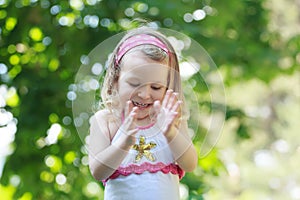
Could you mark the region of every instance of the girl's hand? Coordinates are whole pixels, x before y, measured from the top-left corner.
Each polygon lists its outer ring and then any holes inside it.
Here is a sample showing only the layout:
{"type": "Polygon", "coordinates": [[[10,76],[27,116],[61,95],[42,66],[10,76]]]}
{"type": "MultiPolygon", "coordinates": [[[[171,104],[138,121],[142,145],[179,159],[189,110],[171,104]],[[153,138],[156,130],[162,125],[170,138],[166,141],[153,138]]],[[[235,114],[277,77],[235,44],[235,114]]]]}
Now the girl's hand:
{"type": "Polygon", "coordinates": [[[122,149],[128,149],[133,145],[135,144],[135,134],[137,133],[138,129],[136,125],[136,112],[138,108],[137,107],[133,107],[133,105],[131,101],[128,101],[126,105],[125,111],[124,114],[124,121],[119,129],[122,133],[120,137],[118,142],[120,142],[119,145],[122,149]]]}
{"type": "Polygon", "coordinates": [[[161,105],[159,101],[154,101],[154,107],[156,119],[156,123],[160,129],[164,134],[167,137],[173,137],[170,130],[173,125],[175,120],[178,116],[178,109],[183,101],[178,100],[178,93],[173,92],[172,90],[168,90],[166,93],[162,103],[161,105]]]}

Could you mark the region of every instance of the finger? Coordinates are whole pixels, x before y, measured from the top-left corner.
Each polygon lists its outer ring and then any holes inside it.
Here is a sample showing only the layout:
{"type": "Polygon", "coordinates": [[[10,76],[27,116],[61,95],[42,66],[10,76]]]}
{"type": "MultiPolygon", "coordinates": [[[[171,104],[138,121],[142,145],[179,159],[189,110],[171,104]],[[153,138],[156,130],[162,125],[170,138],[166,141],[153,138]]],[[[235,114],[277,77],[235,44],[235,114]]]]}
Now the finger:
{"type": "Polygon", "coordinates": [[[124,117],[127,118],[127,117],[131,111],[132,108],[131,107],[133,106],[131,101],[127,101],[126,104],[124,113],[124,117]]]}
{"type": "Polygon", "coordinates": [[[125,119],[124,124],[125,131],[126,130],[128,130],[133,128],[136,121],[136,112],[138,108],[137,107],[133,107],[131,111],[125,119]]]}
{"type": "Polygon", "coordinates": [[[173,123],[176,117],[177,118],[179,115],[179,109],[181,105],[183,102],[181,101],[176,101],[176,102],[170,110],[170,117],[169,117],[171,121],[171,123],[173,123]]]}
{"type": "MultiPolygon", "coordinates": [[[[130,114],[133,110],[134,106],[132,102],[133,101],[130,101],[128,109],[128,110],[130,114]]],[[[136,111],[138,109],[135,109],[135,113],[136,111]]]]}
{"type": "Polygon", "coordinates": [[[167,109],[171,110],[176,103],[178,99],[178,97],[177,99],[178,93],[173,93],[170,98],[168,104],[167,109]]]}
{"type": "Polygon", "coordinates": [[[130,113],[131,120],[130,127],[131,129],[136,127],[136,123],[137,117],[136,119],[137,113],[138,108],[137,107],[133,107],[130,113]]]}
{"type": "Polygon", "coordinates": [[[136,114],[138,109],[138,107],[134,106],[134,108],[132,104],[132,108],[130,113],[132,114],[136,114]]]}
{"type": "Polygon", "coordinates": [[[171,112],[172,111],[173,112],[177,112],[179,108],[183,102],[181,101],[177,101],[172,108],[171,112]]]}
{"type": "Polygon", "coordinates": [[[154,105],[154,109],[156,115],[157,114],[160,112],[161,106],[160,101],[156,100],[158,101],[155,101],[153,107],[154,105]]]}
{"type": "Polygon", "coordinates": [[[156,122],[157,120],[157,116],[159,115],[161,107],[161,104],[159,100],[155,100],[157,101],[154,101],[153,106],[153,110],[150,114],[150,118],[151,122],[156,122]]]}
{"type": "Polygon", "coordinates": [[[169,101],[169,99],[171,95],[173,92],[173,90],[167,90],[167,91],[164,98],[162,103],[162,107],[166,107],[169,101]]]}
{"type": "Polygon", "coordinates": [[[128,135],[133,136],[137,133],[139,129],[137,128],[135,128],[133,129],[129,131],[128,130],[128,135]]]}

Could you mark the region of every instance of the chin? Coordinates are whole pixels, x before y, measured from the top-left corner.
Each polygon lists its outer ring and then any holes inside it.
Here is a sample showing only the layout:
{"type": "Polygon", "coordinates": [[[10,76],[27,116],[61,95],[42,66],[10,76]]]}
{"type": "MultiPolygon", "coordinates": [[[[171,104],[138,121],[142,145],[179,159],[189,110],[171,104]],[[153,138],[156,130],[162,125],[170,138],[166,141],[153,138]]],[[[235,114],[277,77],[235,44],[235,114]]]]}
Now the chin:
{"type": "Polygon", "coordinates": [[[141,114],[137,114],[136,118],[138,119],[136,120],[142,120],[149,117],[149,115],[147,114],[143,114],[139,113],[141,114]]]}

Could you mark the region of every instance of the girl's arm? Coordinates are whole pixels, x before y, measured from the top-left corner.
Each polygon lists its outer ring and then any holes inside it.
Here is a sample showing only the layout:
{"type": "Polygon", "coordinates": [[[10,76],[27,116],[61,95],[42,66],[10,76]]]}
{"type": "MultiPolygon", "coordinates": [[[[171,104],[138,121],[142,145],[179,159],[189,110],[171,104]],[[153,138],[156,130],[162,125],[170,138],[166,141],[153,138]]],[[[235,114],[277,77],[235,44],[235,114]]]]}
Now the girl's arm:
{"type": "Polygon", "coordinates": [[[182,102],[177,98],[177,93],[175,93],[171,90],[168,90],[161,105],[159,101],[154,102],[154,107],[156,112],[157,118],[157,124],[161,129],[165,136],[169,144],[169,146],[177,163],[183,170],[188,172],[192,171],[196,168],[198,160],[197,153],[191,140],[188,134],[188,128],[186,120],[180,120],[179,126],[174,125],[179,121],[178,117],[180,116],[178,112],[180,106],[182,102]]]}
{"type": "Polygon", "coordinates": [[[165,135],[168,142],[170,148],[177,163],[184,171],[189,172],[193,171],[196,168],[198,160],[198,156],[194,146],[188,134],[188,129],[187,122],[185,121],[180,123],[180,128],[178,128],[174,125],[171,126],[167,134],[165,135]]]}
{"type": "Polygon", "coordinates": [[[137,132],[137,130],[131,127],[135,119],[135,110],[133,109],[130,113],[125,119],[124,123],[119,129],[119,131],[124,131],[125,134],[121,134],[118,140],[113,144],[111,143],[110,130],[111,128],[114,133],[118,130],[117,124],[113,128],[109,121],[109,115],[111,115],[108,110],[103,110],[96,113],[90,120],[90,134],[88,147],[89,153],[89,167],[91,172],[95,179],[99,180],[103,180],[109,177],[119,166],[127,154],[130,148],[135,142],[135,138],[131,136],[137,132]]]}

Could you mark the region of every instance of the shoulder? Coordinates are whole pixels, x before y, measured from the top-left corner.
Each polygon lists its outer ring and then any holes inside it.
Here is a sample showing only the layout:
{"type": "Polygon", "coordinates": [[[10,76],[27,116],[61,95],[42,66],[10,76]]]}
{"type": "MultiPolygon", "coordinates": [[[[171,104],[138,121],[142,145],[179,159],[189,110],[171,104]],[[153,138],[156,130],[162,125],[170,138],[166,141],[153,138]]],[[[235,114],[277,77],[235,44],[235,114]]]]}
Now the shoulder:
{"type": "Polygon", "coordinates": [[[112,120],[114,118],[112,112],[107,109],[102,109],[104,110],[100,110],[95,113],[90,119],[90,121],[91,123],[96,120],[97,121],[108,122],[112,120]]]}
{"type": "Polygon", "coordinates": [[[109,136],[110,139],[115,134],[113,134],[116,130],[116,125],[118,121],[117,117],[109,110],[108,109],[104,109],[96,112],[90,119],[90,124],[91,128],[93,128],[105,133],[105,135],[109,136]]]}

